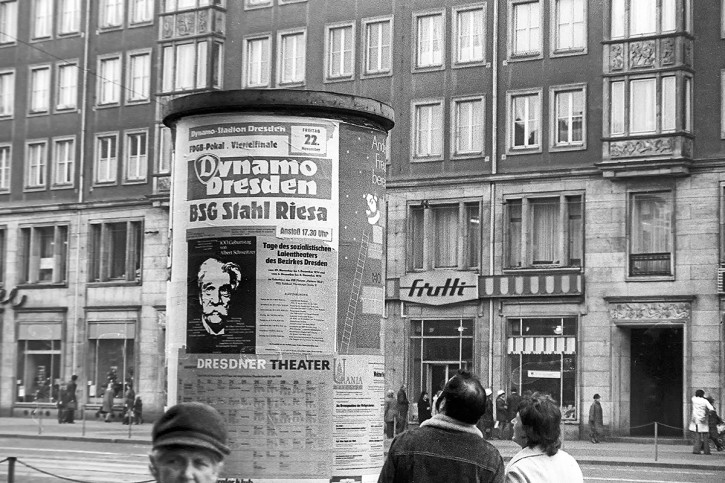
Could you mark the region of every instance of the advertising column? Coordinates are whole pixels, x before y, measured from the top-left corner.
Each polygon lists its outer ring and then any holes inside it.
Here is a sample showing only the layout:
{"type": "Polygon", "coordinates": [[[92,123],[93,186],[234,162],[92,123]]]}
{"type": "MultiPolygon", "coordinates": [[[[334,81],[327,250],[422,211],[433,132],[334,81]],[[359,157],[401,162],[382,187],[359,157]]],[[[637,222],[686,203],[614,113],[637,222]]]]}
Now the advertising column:
{"type": "Polygon", "coordinates": [[[374,481],[383,461],[382,407],[384,372],[380,337],[384,290],[384,217],[386,130],[392,126],[392,111],[386,118],[364,108],[369,105],[388,107],[368,99],[358,120],[348,107],[343,119],[325,105],[359,107],[360,98],[299,91],[233,91],[177,98],[165,120],[175,131],[175,156],[172,204],[172,266],[168,309],[169,404],[194,400],[208,403],[220,411],[228,423],[232,453],[225,464],[226,478],[260,481],[374,481]],[[276,106],[285,99],[285,109],[276,106]]]}

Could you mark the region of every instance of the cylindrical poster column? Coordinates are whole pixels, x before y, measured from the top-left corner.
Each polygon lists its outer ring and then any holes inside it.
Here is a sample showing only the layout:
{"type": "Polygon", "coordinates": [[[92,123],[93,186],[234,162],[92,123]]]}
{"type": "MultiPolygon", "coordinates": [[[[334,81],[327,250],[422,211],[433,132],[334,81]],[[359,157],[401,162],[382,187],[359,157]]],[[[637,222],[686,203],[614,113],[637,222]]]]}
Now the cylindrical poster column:
{"type": "Polygon", "coordinates": [[[171,272],[167,311],[168,403],[198,400],[218,408],[228,423],[232,453],[225,464],[225,477],[240,479],[290,481],[375,481],[383,462],[383,417],[384,367],[380,322],[384,305],[384,266],[386,139],[394,121],[391,107],[371,99],[312,91],[256,90],[206,93],[174,99],[169,105],[163,122],[174,130],[171,272]]]}

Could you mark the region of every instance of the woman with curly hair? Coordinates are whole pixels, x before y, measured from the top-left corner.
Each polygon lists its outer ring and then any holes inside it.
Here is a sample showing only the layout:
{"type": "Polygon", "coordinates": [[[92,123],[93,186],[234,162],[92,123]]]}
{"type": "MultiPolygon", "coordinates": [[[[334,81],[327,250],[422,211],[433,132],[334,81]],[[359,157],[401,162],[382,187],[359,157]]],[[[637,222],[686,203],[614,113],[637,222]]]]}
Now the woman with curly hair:
{"type": "Polygon", "coordinates": [[[549,396],[545,394],[535,393],[530,397],[522,399],[518,412],[512,423],[514,427],[512,440],[521,446],[522,450],[512,458],[506,467],[506,482],[517,483],[531,482],[544,483],[583,483],[583,474],[576,460],[570,455],[561,449],[560,431],[561,413],[557,403],[549,396]]]}

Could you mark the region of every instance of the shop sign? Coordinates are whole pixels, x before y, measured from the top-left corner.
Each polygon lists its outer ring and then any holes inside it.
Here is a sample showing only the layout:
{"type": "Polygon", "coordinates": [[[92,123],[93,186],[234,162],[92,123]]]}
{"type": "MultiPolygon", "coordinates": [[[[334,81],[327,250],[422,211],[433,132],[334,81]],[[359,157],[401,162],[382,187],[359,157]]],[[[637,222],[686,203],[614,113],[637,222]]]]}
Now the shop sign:
{"type": "Polygon", "coordinates": [[[400,278],[400,300],[410,302],[427,305],[445,305],[478,299],[478,274],[474,272],[452,271],[430,271],[409,274],[400,278]]]}
{"type": "Polygon", "coordinates": [[[561,379],[561,371],[550,371],[532,370],[528,370],[528,378],[547,379],[547,378],[554,379],[561,379]]]}

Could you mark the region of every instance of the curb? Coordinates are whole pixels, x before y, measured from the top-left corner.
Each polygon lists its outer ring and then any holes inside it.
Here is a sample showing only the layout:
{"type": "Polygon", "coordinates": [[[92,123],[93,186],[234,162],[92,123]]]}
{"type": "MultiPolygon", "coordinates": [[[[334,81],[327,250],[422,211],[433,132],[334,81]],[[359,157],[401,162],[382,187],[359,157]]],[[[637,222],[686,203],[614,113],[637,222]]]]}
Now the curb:
{"type": "Polygon", "coordinates": [[[146,439],[110,438],[77,436],[55,435],[40,435],[36,434],[32,435],[22,434],[0,434],[0,438],[37,439],[86,442],[101,443],[110,443],[143,444],[149,445],[151,444],[150,440],[146,439]]]}
{"type": "Polygon", "coordinates": [[[725,465],[701,464],[664,462],[656,461],[615,461],[597,460],[577,459],[577,462],[581,465],[603,465],[601,466],[617,464],[624,466],[650,467],[665,468],[687,469],[721,471],[725,470],[725,465]]]}

